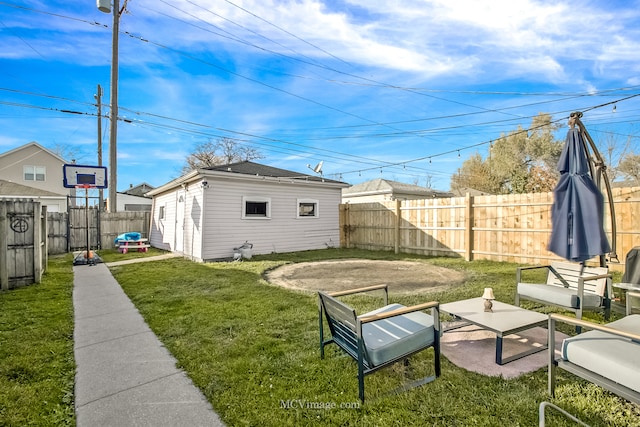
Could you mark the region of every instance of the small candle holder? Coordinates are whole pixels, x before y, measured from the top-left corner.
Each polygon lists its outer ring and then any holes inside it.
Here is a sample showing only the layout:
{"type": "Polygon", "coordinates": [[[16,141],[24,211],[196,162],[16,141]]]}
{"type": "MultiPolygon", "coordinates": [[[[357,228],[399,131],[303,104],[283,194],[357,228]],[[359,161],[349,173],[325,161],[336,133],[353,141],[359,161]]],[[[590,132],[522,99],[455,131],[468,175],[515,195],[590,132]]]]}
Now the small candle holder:
{"type": "Polygon", "coordinates": [[[484,288],[484,293],[482,297],[484,300],[484,311],[487,312],[492,312],[492,300],[495,300],[495,297],[493,293],[493,289],[491,288],[484,288]]]}

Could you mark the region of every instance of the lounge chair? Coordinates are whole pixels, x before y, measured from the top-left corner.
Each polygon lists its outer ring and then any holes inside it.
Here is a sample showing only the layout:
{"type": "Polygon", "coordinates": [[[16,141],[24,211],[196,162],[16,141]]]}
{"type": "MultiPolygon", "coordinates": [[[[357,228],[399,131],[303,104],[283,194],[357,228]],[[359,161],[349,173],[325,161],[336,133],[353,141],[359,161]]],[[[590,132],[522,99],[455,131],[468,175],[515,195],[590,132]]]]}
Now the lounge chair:
{"type": "Polygon", "coordinates": [[[365,398],[364,387],[364,377],[382,368],[403,360],[416,353],[429,348],[434,347],[434,366],[435,374],[415,381],[403,387],[403,390],[425,384],[440,376],[440,334],[438,302],[430,302],[409,307],[398,304],[388,304],[388,293],[387,284],[331,293],[319,292],[320,356],[324,359],[324,347],[333,342],[357,362],[358,370],[359,398],[363,403],[365,398]],[[338,297],[383,289],[385,305],[378,309],[358,316],[353,308],[338,299],[338,297]],[[331,333],[331,339],[325,340],[324,334],[324,319],[325,318],[331,333]],[[425,314],[423,310],[430,310],[432,314],[425,314]]]}

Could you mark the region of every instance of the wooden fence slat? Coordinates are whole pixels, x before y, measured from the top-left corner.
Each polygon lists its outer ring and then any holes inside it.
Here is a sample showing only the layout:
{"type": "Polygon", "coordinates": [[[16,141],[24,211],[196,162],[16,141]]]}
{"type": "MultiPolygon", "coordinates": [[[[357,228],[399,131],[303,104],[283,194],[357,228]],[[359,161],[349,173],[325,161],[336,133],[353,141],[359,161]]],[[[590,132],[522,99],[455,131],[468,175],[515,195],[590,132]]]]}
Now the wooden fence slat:
{"type": "MultiPolygon", "coordinates": [[[[529,264],[542,264],[560,258],[546,249],[551,230],[551,207],[553,203],[553,192],[515,195],[492,195],[438,199],[411,200],[341,205],[342,246],[372,249],[396,250],[400,252],[433,255],[463,256],[466,260],[483,259],[529,264]]],[[[621,265],[609,264],[613,270],[623,269],[626,253],[634,247],[640,245],[640,187],[627,188],[614,188],[612,192],[615,206],[617,231],[617,252],[621,265]]],[[[610,236],[611,230],[610,222],[605,221],[605,230],[610,236]]],[[[608,208],[605,204],[605,220],[609,218],[608,208]]]]}

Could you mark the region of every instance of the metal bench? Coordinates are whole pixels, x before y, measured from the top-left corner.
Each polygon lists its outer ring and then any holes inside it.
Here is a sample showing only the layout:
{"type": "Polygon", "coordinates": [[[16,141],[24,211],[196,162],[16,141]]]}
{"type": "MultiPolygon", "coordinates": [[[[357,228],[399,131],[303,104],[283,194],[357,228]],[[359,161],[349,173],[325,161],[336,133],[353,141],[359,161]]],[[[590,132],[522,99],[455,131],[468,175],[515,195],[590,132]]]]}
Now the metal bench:
{"type": "Polygon", "coordinates": [[[605,319],[609,319],[612,292],[611,277],[607,267],[588,267],[578,264],[563,262],[554,262],[550,265],[542,266],[518,267],[516,275],[516,288],[515,305],[520,306],[520,300],[526,299],[548,305],[558,306],[575,312],[576,318],[581,319],[584,310],[604,310],[605,319]],[[546,283],[527,283],[522,281],[522,271],[537,269],[544,268],[548,269],[546,283]]]}
{"type": "Polygon", "coordinates": [[[409,307],[398,304],[388,304],[388,289],[385,284],[332,293],[319,292],[320,356],[324,359],[324,347],[333,342],[357,362],[358,370],[359,398],[364,403],[364,376],[399,361],[406,360],[410,356],[422,350],[434,347],[434,374],[413,382],[401,388],[404,390],[422,385],[432,381],[440,375],[440,331],[438,302],[430,302],[409,307]],[[358,316],[353,308],[338,299],[338,297],[371,291],[384,290],[384,307],[358,316]],[[324,331],[324,319],[326,319],[331,335],[330,339],[325,340],[324,331]],[[430,310],[432,314],[425,314],[423,310],[430,310]]]}

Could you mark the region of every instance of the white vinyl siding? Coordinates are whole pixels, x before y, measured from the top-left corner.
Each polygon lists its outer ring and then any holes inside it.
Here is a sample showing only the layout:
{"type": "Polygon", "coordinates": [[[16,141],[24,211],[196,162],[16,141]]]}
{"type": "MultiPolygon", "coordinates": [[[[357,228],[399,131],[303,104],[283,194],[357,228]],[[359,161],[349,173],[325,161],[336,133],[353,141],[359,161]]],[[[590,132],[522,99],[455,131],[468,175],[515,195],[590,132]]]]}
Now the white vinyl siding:
{"type": "Polygon", "coordinates": [[[175,192],[169,192],[155,197],[151,221],[151,226],[149,240],[151,246],[166,250],[174,250],[176,212],[175,211],[175,192]],[[160,215],[161,211],[163,215],[160,215]]]}
{"type": "Polygon", "coordinates": [[[290,252],[339,246],[339,205],[341,201],[341,192],[339,188],[324,188],[315,184],[241,180],[236,181],[226,180],[218,182],[208,178],[209,187],[206,191],[204,210],[202,256],[204,260],[231,258],[233,254],[233,248],[239,246],[246,241],[253,244],[253,254],[263,254],[277,252],[290,252]],[[257,194],[269,200],[270,214],[270,221],[253,221],[244,219],[239,213],[243,211],[245,196],[252,197],[257,194]],[[312,217],[314,220],[299,220],[299,204],[301,200],[314,201],[318,207],[322,206],[322,216],[312,217]]]}
{"type": "Polygon", "coordinates": [[[184,187],[180,187],[154,197],[150,238],[150,244],[154,247],[172,251],[178,251],[197,261],[202,261],[202,222],[204,217],[203,210],[203,188],[201,184],[192,184],[184,187]]]}
{"type": "Polygon", "coordinates": [[[63,187],[63,165],[67,162],[35,143],[30,143],[0,155],[0,179],[17,183],[42,190],[48,191],[60,195],[61,201],[56,200],[55,203],[59,205],[59,212],[67,211],[67,201],[66,196],[75,194],[75,189],[71,189],[63,187]],[[29,175],[28,177],[33,180],[25,181],[25,172],[29,175]],[[34,167],[40,167],[44,170],[37,172],[34,167]],[[37,177],[43,173],[44,171],[44,176],[37,177]],[[25,166],[30,167],[25,171],[25,166]],[[42,181],[37,178],[43,179],[42,181]]]}
{"type": "Polygon", "coordinates": [[[210,190],[204,189],[200,182],[196,184],[190,184],[185,190],[184,194],[185,198],[184,207],[183,244],[183,253],[188,256],[197,261],[202,261],[202,222],[205,216],[203,209],[203,193],[210,190]]]}

